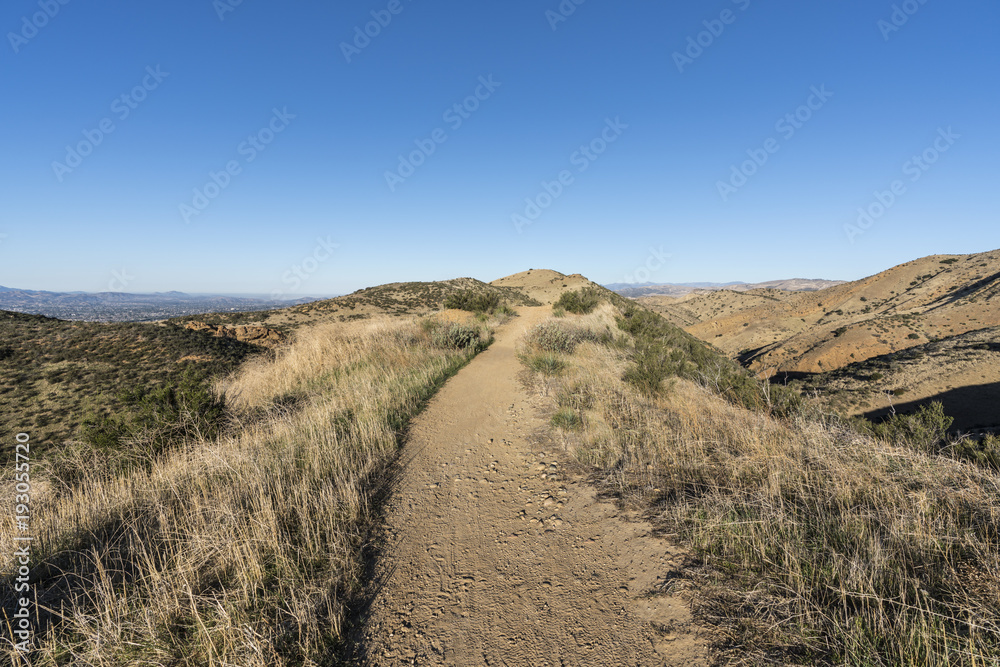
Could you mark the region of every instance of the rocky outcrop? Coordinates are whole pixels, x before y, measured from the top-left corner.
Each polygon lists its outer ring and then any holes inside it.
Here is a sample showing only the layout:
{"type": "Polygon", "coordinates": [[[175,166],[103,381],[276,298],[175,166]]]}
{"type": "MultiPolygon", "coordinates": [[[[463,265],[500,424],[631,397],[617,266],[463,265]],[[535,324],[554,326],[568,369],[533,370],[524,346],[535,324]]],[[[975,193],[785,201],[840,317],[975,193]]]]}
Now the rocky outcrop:
{"type": "Polygon", "coordinates": [[[279,331],[262,326],[254,325],[214,325],[199,321],[190,321],[184,325],[186,329],[205,332],[213,336],[233,338],[240,341],[266,347],[275,347],[286,342],[287,336],[279,331]]]}

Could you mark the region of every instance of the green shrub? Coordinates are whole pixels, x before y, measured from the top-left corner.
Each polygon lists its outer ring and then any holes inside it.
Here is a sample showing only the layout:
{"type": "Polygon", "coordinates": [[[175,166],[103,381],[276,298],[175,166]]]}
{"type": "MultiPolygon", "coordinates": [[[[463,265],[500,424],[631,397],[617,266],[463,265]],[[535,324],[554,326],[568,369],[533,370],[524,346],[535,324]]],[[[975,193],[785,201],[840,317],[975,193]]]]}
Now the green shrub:
{"type": "Polygon", "coordinates": [[[520,360],[531,370],[547,377],[551,377],[559,374],[566,368],[566,364],[557,354],[549,352],[542,353],[523,355],[520,360]]]}
{"type": "Polygon", "coordinates": [[[459,349],[481,349],[487,347],[493,338],[487,334],[479,327],[456,323],[448,323],[436,326],[430,325],[432,343],[440,348],[459,349]]]}
{"type": "Polygon", "coordinates": [[[906,338],[915,340],[920,338],[919,334],[915,333],[910,333],[906,338]]]}
{"type": "Polygon", "coordinates": [[[708,387],[731,402],[752,410],[767,411],[781,417],[790,417],[802,409],[804,402],[794,389],[778,386],[768,386],[749,375],[747,371],[706,344],[668,322],[661,316],[649,310],[633,306],[626,309],[617,320],[619,328],[633,336],[635,343],[631,364],[622,377],[645,393],[654,394],[664,389],[664,380],[672,376],[684,377],[708,387]]]}
{"type": "Polygon", "coordinates": [[[564,292],[554,304],[554,308],[561,308],[569,312],[577,314],[586,314],[592,312],[602,300],[596,287],[587,286],[579,290],[564,292]]]}
{"type": "Polygon", "coordinates": [[[899,445],[910,446],[929,453],[940,453],[947,444],[947,433],[953,422],[953,418],[945,415],[942,402],[935,401],[927,405],[922,405],[916,413],[907,415],[894,414],[887,420],[872,427],[872,432],[877,436],[899,445]]]}
{"type": "Polygon", "coordinates": [[[526,336],[526,343],[543,351],[572,354],[578,344],[588,341],[599,341],[602,337],[589,329],[549,321],[535,326],[526,336]]]}
{"type": "Polygon", "coordinates": [[[217,437],[222,430],[226,415],[225,402],[211,391],[208,378],[188,367],[177,385],[170,384],[153,387],[135,387],[121,391],[117,397],[122,407],[116,415],[92,415],[84,419],[81,431],[82,440],[93,447],[104,451],[122,449],[124,454],[130,446],[140,446],[149,454],[158,454],[186,437],[200,435],[210,439],[217,437]]]}
{"type": "Polygon", "coordinates": [[[494,313],[501,305],[501,299],[498,293],[467,289],[454,292],[446,297],[443,304],[445,308],[463,310],[475,313],[494,313]]]}
{"type": "Polygon", "coordinates": [[[1000,470],[1000,437],[994,434],[987,434],[980,440],[964,439],[952,444],[952,451],[954,456],[996,470],[1000,470]]]}
{"type": "Polygon", "coordinates": [[[553,316],[559,318],[565,317],[566,313],[565,307],[558,306],[553,308],[552,313],[553,316]]]}
{"type": "Polygon", "coordinates": [[[573,410],[569,408],[560,408],[553,416],[551,420],[552,425],[563,430],[576,430],[582,426],[582,421],[579,415],[573,410]]]}

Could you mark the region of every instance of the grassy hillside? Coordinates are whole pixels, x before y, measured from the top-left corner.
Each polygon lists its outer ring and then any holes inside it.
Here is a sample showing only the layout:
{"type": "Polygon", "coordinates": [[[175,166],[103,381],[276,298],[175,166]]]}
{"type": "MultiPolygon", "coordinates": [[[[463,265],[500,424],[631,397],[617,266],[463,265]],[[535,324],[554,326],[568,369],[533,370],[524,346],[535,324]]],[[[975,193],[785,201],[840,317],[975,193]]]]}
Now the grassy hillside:
{"type": "Polygon", "coordinates": [[[447,298],[464,292],[489,295],[512,307],[541,305],[520,289],[491,285],[472,278],[460,278],[450,280],[430,282],[408,282],[392,283],[361,289],[351,294],[281,309],[244,313],[216,313],[191,317],[174,318],[169,321],[182,325],[194,319],[213,325],[231,325],[252,324],[261,325],[286,333],[303,325],[325,320],[345,322],[380,316],[404,316],[423,315],[442,309],[447,298]]]}
{"type": "MultiPolygon", "coordinates": [[[[181,442],[149,455],[144,465],[113,471],[87,468],[67,480],[39,467],[32,472],[33,516],[32,574],[41,612],[37,651],[31,664],[280,666],[330,664],[332,653],[343,635],[346,605],[360,589],[364,543],[407,423],[439,385],[491,341],[487,323],[464,324],[434,319],[386,319],[357,323],[328,322],[300,328],[291,345],[248,362],[218,387],[239,425],[214,437],[186,434],[181,442]]],[[[7,521],[0,526],[0,549],[12,559],[15,531],[7,521]]],[[[12,574],[4,577],[2,603],[8,614],[13,612],[12,574]]],[[[12,479],[12,470],[5,466],[4,479],[12,479]]],[[[3,571],[16,571],[7,560],[3,571]]]]}
{"type": "MultiPolygon", "coordinates": [[[[44,317],[0,311],[0,433],[11,434],[23,431],[31,433],[33,441],[54,449],[54,455],[69,440],[81,440],[85,423],[128,411],[127,400],[121,397],[124,390],[146,394],[165,387],[178,387],[185,381],[190,385],[206,385],[212,377],[232,371],[249,357],[260,352],[259,348],[231,339],[219,338],[171,325],[68,322],[44,317]]],[[[11,454],[5,450],[3,461],[11,454]]]]}
{"type": "Polygon", "coordinates": [[[719,664],[894,665],[986,665],[1000,662],[1000,476],[994,468],[939,455],[948,451],[939,431],[919,429],[911,420],[877,437],[810,411],[809,405],[771,393],[774,388],[733,372],[708,348],[700,348],[667,322],[656,323],[640,312],[624,313],[605,306],[585,316],[556,318],[526,335],[523,362],[545,381],[539,385],[551,399],[552,426],[610,496],[654,522],[663,535],[692,547],[694,556],[683,570],[669,573],[663,588],[687,591],[701,623],[710,631],[719,664]]]}

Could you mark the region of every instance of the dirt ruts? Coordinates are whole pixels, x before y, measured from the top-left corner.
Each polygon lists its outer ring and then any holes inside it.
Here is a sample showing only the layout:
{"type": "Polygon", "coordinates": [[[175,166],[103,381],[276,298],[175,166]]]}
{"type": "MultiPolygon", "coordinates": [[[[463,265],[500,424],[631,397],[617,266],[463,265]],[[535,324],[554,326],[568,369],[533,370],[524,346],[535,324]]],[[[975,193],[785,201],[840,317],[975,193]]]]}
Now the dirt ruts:
{"type": "Polygon", "coordinates": [[[687,606],[680,598],[663,592],[664,585],[684,554],[666,541],[650,537],[648,524],[620,520],[613,505],[599,501],[593,488],[576,474],[567,474],[571,457],[537,437],[547,426],[538,415],[541,399],[524,388],[514,347],[522,331],[545,318],[550,308],[520,308],[521,316],[501,329],[494,344],[448,382],[413,424],[383,530],[385,543],[372,586],[377,590],[355,642],[359,660],[371,665],[707,665],[705,645],[695,637],[687,606]]]}

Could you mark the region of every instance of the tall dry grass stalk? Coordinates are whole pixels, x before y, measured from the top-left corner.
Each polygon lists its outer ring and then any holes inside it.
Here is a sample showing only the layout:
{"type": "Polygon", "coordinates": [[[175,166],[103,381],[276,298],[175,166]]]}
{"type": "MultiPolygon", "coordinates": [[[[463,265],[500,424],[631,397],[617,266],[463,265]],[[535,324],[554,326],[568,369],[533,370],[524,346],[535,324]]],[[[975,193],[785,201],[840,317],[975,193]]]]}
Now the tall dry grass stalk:
{"type": "MultiPolygon", "coordinates": [[[[294,343],[271,360],[254,360],[218,387],[245,421],[239,430],[217,441],[190,441],[137,472],[118,477],[85,472],[71,489],[48,494],[41,479],[35,488],[33,525],[36,586],[44,631],[31,664],[257,666],[324,664],[343,632],[345,601],[360,588],[360,549],[372,515],[371,497],[397,450],[401,428],[441,383],[471,357],[472,351],[437,349],[417,322],[393,320],[370,323],[318,325],[301,331],[294,343]]],[[[0,524],[0,554],[13,554],[13,530],[6,521],[0,524]]]]}
{"type": "MultiPolygon", "coordinates": [[[[567,363],[554,391],[558,405],[577,414],[561,423],[580,425],[572,436],[579,459],[596,467],[606,488],[649,514],[668,533],[692,546],[700,566],[692,571],[697,593],[694,600],[701,619],[714,629],[720,658],[731,664],[969,665],[1000,665],[1000,477],[992,470],[883,443],[834,423],[802,418],[782,421],[735,406],[692,382],[674,378],[652,397],[621,380],[628,363],[628,349],[589,341],[562,358],[567,363]]],[[[604,332],[610,314],[574,321],[604,332]]]]}

